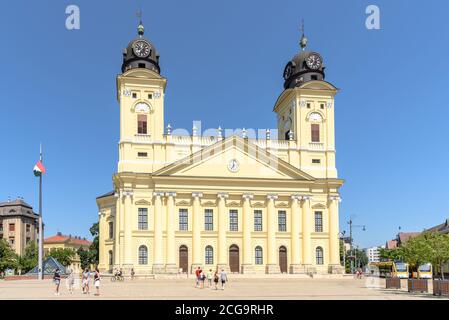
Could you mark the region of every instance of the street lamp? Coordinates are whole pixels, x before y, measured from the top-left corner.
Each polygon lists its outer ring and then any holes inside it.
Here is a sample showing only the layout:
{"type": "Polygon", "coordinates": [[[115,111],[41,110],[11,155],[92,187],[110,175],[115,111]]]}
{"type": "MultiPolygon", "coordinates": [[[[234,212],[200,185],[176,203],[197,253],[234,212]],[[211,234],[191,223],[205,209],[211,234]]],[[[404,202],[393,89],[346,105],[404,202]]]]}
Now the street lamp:
{"type": "Polygon", "coordinates": [[[354,273],[354,262],[353,257],[354,259],[353,252],[353,241],[352,232],[352,228],[362,228],[362,231],[366,231],[366,226],[364,225],[353,225],[353,222],[351,218],[347,223],[349,224],[350,232],[350,243],[351,261],[351,273],[354,273]]]}
{"type": "Polygon", "coordinates": [[[342,242],[343,248],[343,261],[344,273],[346,273],[346,251],[344,239],[345,231],[344,229],[343,231],[339,233],[339,237],[342,242]]]}

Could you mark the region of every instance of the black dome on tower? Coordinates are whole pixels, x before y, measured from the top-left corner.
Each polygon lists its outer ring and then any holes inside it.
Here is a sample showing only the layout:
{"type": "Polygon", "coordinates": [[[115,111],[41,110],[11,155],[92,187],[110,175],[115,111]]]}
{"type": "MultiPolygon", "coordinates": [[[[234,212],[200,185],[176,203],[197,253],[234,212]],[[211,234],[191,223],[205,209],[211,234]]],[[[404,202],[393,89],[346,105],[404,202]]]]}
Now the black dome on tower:
{"type": "Polygon", "coordinates": [[[308,41],[303,32],[300,42],[301,52],[295,55],[290,62],[288,62],[284,70],[283,76],[285,81],[284,86],[285,89],[292,88],[299,86],[306,82],[316,80],[324,80],[325,76],[324,72],[325,68],[321,55],[316,52],[306,50],[307,42],[308,41]]]}
{"type": "Polygon", "coordinates": [[[154,45],[149,41],[143,37],[144,31],[144,27],[141,21],[138,27],[138,37],[132,40],[124,51],[123,54],[122,72],[135,68],[144,68],[160,73],[159,60],[159,55],[154,45]]]}

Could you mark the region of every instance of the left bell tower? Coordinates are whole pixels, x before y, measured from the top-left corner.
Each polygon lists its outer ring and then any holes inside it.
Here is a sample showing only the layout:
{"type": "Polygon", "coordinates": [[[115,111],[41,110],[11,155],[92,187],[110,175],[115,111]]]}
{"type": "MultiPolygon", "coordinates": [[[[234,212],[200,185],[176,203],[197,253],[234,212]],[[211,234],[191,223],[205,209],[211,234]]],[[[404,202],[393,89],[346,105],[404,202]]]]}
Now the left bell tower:
{"type": "Polygon", "coordinates": [[[129,43],[123,53],[122,73],[117,76],[117,97],[120,108],[120,132],[118,172],[142,172],[149,173],[157,169],[152,166],[156,161],[155,157],[159,151],[157,146],[164,140],[164,96],[166,85],[166,79],[160,75],[159,55],[154,45],[144,37],[144,27],[141,20],[137,29],[139,35],[129,43]]]}

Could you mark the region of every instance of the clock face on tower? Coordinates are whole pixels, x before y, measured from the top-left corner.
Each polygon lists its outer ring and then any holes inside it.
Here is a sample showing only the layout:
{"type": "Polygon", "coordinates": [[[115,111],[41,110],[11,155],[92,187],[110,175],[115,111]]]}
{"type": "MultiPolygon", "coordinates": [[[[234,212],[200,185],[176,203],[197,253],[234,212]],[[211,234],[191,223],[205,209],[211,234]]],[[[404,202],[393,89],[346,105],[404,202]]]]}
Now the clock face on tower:
{"type": "Polygon", "coordinates": [[[315,70],[319,69],[322,65],[322,61],[321,57],[317,54],[315,53],[313,53],[309,55],[306,60],[307,67],[308,67],[313,70],[315,70]]]}
{"type": "Polygon", "coordinates": [[[133,50],[136,56],[143,58],[149,56],[150,52],[151,52],[151,48],[148,42],[147,42],[143,40],[139,40],[135,42],[132,44],[133,50]]]}
{"type": "Polygon", "coordinates": [[[284,70],[283,76],[286,81],[293,73],[293,66],[291,62],[289,62],[286,66],[284,70]]]}

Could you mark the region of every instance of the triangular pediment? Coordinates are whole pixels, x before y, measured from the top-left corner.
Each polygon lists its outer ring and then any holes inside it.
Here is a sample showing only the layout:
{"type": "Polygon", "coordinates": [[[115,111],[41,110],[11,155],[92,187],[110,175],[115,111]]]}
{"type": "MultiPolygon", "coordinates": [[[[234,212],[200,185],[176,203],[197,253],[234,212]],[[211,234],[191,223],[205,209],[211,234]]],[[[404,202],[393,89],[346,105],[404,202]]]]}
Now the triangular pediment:
{"type": "Polygon", "coordinates": [[[271,154],[264,149],[259,147],[245,139],[236,136],[232,136],[225,139],[203,149],[189,156],[161,169],[154,173],[154,176],[201,177],[211,178],[216,177],[243,179],[248,178],[255,179],[307,180],[310,181],[316,180],[312,177],[279,158],[271,154]]]}

